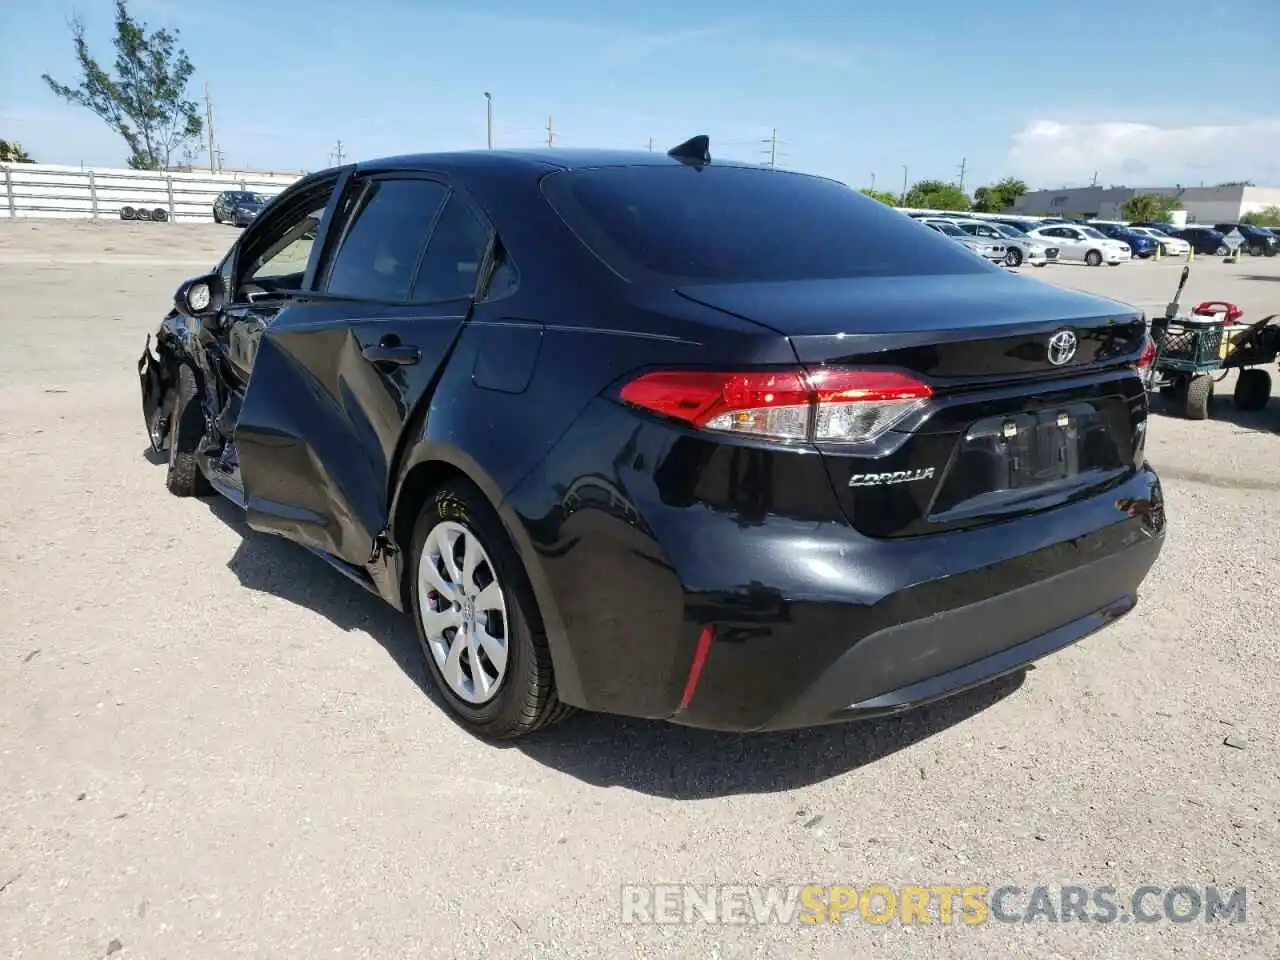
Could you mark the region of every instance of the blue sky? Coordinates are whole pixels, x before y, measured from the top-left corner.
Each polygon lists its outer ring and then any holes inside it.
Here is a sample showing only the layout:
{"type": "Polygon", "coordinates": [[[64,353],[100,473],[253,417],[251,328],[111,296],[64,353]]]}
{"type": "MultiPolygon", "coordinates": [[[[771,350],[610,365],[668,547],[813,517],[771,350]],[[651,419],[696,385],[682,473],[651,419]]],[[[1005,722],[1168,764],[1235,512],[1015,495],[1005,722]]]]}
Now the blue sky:
{"type": "MultiPolygon", "coordinates": [[[[901,2],[718,0],[624,3],[386,0],[132,0],[131,10],[152,27],[177,27],[197,69],[192,92],[212,89],[217,137],[227,166],[313,170],[329,164],[338,138],[349,158],[485,145],[485,90],[493,93],[496,146],[537,146],[551,115],[558,145],[663,148],[701,131],[711,135],[713,154],[763,160],[772,129],[777,128],[780,166],[822,173],[856,185],[901,189],[904,163],[911,178],[956,179],[963,158],[969,188],[1011,173],[1046,188],[1091,181],[1130,185],[1246,179],[1280,187],[1280,107],[1274,76],[1280,69],[1280,0],[1095,0],[980,5],[951,0],[901,2]]],[[[66,19],[79,11],[100,61],[111,61],[112,0],[49,0],[45,4],[4,2],[0,11],[0,138],[19,140],[41,162],[122,165],[123,145],[92,114],[59,102],[39,78],[44,71],[69,84],[77,80],[66,19]]]]}

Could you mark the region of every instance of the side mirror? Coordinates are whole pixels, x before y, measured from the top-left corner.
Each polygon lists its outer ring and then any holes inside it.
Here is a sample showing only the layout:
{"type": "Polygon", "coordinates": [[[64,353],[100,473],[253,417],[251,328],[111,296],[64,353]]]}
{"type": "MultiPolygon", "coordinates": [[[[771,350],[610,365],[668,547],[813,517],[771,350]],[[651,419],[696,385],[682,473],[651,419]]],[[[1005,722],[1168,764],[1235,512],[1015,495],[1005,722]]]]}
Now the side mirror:
{"type": "Polygon", "coordinates": [[[225,292],[222,278],[218,273],[186,280],[179,287],[174,296],[174,305],[179,313],[191,319],[203,319],[217,315],[222,308],[225,297],[225,292]]]}

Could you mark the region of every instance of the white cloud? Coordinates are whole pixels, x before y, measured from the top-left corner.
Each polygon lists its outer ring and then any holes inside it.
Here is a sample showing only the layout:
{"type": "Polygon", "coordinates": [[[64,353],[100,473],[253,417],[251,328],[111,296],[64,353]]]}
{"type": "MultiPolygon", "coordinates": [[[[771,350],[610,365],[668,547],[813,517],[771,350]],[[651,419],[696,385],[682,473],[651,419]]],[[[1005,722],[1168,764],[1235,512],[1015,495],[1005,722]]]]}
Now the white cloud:
{"type": "Polygon", "coordinates": [[[1241,124],[1168,127],[1132,122],[1067,123],[1038,118],[1013,137],[1008,159],[1015,173],[1035,188],[1089,184],[1096,170],[1101,185],[1151,186],[1212,184],[1230,180],[1252,180],[1262,186],[1280,185],[1280,119],[1264,119],[1241,124]]]}

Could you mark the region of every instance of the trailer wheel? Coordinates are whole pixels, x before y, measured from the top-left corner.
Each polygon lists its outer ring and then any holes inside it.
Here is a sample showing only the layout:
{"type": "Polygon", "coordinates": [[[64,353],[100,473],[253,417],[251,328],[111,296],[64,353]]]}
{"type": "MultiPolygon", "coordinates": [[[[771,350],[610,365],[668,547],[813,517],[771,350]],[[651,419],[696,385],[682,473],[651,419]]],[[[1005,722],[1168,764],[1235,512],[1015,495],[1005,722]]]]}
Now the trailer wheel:
{"type": "Polygon", "coordinates": [[[1193,420],[1202,420],[1208,418],[1209,404],[1214,392],[1214,381],[1212,375],[1207,374],[1198,374],[1191,378],[1187,386],[1185,398],[1185,413],[1187,418],[1193,420]]]}
{"type": "Polygon", "coordinates": [[[1235,387],[1233,398],[1237,408],[1247,411],[1259,410],[1265,407],[1270,399],[1272,384],[1271,377],[1267,371],[1255,368],[1240,371],[1235,387]]]}
{"type": "Polygon", "coordinates": [[[120,209],[120,217],[122,220],[129,221],[135,220],[137,215],[135,208],[126,205],[120,209]]]}

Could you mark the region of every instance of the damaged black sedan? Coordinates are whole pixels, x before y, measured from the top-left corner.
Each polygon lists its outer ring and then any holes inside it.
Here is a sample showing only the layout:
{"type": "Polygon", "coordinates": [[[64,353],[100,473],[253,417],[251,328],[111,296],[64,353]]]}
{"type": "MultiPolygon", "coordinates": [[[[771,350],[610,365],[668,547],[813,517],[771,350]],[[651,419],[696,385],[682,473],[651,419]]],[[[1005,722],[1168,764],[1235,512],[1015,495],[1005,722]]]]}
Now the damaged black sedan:
{"type": "Polygon", "coordinates": [[[1129,611],[1164,539],[1161,485],[1143,455],[1148,403],[1139,370],[1152,358],[1143,316],[1129,307],[1010,275],[912,220],[831,180],[712,160],[704,137],[666,153],[484,152],[397,157],[309,174],[267,205],[212,273],[186,281],[139,365],[145,423],[174,495],[220,494],[243,508],[250,528],[290,538],[411,617],[445,704],[465,727],[493,739],[525,735],[579,708],[729,730],[783,729],[899,712],[1002,676],[1095,632],[1129,611]]]}

